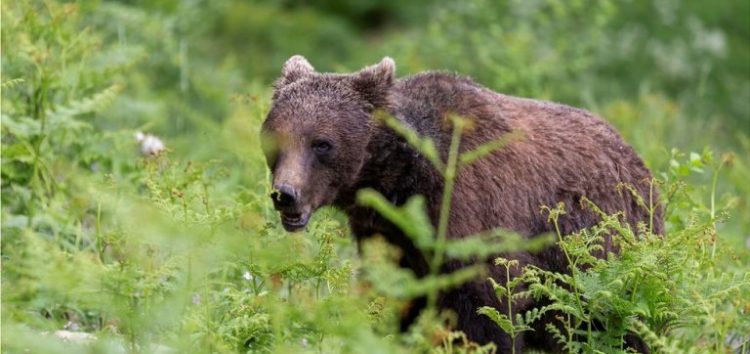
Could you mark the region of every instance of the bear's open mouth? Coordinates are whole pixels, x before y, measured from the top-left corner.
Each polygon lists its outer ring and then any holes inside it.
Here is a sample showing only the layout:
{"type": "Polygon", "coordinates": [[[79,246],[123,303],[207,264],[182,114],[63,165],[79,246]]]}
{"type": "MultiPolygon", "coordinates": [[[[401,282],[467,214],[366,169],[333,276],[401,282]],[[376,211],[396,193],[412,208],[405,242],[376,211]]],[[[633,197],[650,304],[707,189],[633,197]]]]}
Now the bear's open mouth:
{"type": "Polygon", "coordinates": [[[310,216],[310,212],[281,212],[281,218],[282,224],[286,231],[292,232],[297,231],[305,227],[308,221],[310,216]]]}

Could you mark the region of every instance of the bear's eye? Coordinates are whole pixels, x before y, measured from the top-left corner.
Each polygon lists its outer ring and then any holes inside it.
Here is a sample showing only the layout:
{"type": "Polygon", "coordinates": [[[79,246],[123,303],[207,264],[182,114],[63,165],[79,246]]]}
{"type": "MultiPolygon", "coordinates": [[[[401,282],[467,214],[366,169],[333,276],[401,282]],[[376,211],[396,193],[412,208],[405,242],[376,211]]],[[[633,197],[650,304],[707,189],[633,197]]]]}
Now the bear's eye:
{"type": "Polygon", "coordinates": [[[312,144],[312,149],[318,154],[324,154],[328,152],[332,149],[332,145],[329,141],[323,140],[314,140],[312,144]]]}

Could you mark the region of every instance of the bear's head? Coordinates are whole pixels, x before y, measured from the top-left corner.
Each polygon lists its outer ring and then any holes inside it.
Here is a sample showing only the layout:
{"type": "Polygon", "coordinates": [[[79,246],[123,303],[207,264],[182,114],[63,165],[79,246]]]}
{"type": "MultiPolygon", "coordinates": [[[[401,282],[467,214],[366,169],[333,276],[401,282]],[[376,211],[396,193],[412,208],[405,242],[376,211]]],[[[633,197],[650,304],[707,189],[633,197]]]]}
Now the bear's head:
{"type": "Polygon", "coordinates": [[[263,149],[273,176],[273,191],[271,195],[275,207],[280,213],[283,226],[288,231],[295,231],[303,228],[307,223],[311,214],[318,208],[335,202],[342,190],[348,190],[357,182],[359,174],[368,157],[367,149],[375,124],[372,118],[373,110],[387,107],[389,92],[394,83],[395,65],[393,60],[387,57],[378,64],[351,74],[339,74],[317,73],[304,57],[296,55],[290,58],[284,65],[281,78],[276,82],[272,105],[262,128],[263,149]]]}

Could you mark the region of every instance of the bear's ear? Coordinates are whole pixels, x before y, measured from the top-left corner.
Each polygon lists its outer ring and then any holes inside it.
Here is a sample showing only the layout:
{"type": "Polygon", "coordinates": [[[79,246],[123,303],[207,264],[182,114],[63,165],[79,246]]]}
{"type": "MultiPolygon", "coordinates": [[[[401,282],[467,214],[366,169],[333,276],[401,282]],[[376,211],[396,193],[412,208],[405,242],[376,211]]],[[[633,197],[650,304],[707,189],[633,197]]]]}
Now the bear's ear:
{"type": "Polygon", "coordinates": [[[395,80],[395,61],[389,57],[384,57],[378,65],[369,66],[354,74],[353,83],[355,89],[368,101],[376,108],[385,106],[387,102],[388,91],[392,86],[395,80]]]}
{"type": "Polygon", "coordinates": [[[274,85],[277,90],[306,76],[314,74],[315,70],[311,64],[301,55],[294,55],[286,61],[282,69],[282,76],[274,85]]]}

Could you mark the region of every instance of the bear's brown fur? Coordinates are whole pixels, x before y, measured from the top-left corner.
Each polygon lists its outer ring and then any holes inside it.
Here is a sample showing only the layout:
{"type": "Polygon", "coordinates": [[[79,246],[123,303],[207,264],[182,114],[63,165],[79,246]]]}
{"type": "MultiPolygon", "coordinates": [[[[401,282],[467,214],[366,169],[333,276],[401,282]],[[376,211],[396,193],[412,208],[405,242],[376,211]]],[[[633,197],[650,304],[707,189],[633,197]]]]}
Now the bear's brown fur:
{"type": "MultiPolygon", "coordinates": [[[[449,221],[449,237],[457,238],[500,227],[531,237],[555,230],[539,207],[565,202],[566,214],[559,218],[560,232],[567,234],[596,224],[601,218],[580,203],[585,196],[607,213],[623,212],[625,220],[634,228],[638,222],[648,223],[651,216],[629,193],[616,193],[618,183],[632,184],[645,200],[658,200],[656,193],[650,190],[651,174],[637,154],[608,123],[583,110],[558,104],[508,96],[491,91],[464,77],[443,73],[430,72],[395,80],[395,63],[387,57],[381,63],[352,74],[318,74],[304,58],[295,55],[284,64],[283,75],[276,83],[272,107],[263,126],[264,134],[275,137],[276,145],[268,149],[268,162],[274,176],[274,204],[281,214],[284,227],[289,231],[303,228],[313,210],[325,205],[336,205],[348,213],[351,229],[358,240],[378,233],[403,250],[402,266],[410,268],[420,277],[428,273],[427,264],[423,256],[399,230],[372,210],[355,204],[355,193],[362,188],[373,188],[398,205],[417,194],[425,195],[431,220],[436,225],[444,180],[430,163],[399,136],[372,118],[376,109],[384,110],[407,126],[434,141],[443,159],[447,157],[452,128],[445,122],[448,115],[454,114],[473,120],[473,127],[461,140],[460,151],[468,151],[514,131],[521,131],[523,137],[460,170],[456,183],[449,221]]],[[[508,307],[498,301],[490,285],[479,279],[440,296],[439,305],[457,313],[458,327],[479,343],[495,342],[502,353],[510,350],[510,338],[486,318],[475,313],[480,306],[508,307]]],[[[505,256],[555,272],[567,272],[567,263],[559,248],[551,247],[537,254],[521,253],[505,256]]],[[[556,350],[542,322],[538,329],[517,340],[518,349],[529,346],[556,350]]],[[[653,231],[659,235],[664,231],[661,211],[658,207],[653,219],[653,231]]],[[[531,300],[517,302],[515,313],[541,305],[531,300]]],[[[449,260],[442,268],[447,273],[465,265],[449,260]]],[[[490,266],[492,276],[502,285],[506,280],[503,273],[490,266]]],[[[405,319],[405,325],[417,314],[417,307],[405,319]]],[[[612,250],[608,239],[604,249],[612,250]]]]}

